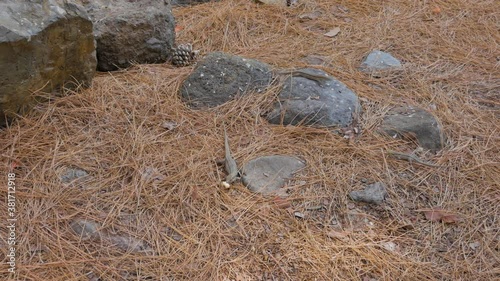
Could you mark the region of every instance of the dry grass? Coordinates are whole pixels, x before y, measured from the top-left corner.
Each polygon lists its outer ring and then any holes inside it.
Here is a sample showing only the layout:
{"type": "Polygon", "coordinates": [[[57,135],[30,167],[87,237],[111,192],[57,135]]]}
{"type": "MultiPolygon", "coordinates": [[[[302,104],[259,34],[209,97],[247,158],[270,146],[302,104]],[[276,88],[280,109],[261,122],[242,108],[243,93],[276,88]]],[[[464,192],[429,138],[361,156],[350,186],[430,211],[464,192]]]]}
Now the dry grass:
{"type": "MultiPolygon", "coordinates": [[[[351,1],[305,0],[295,9],[264,6],[241,0],[233,0],[176,9],[177,23],[184,28],[178,38],[178,43],[191,42],[204,53],[219,50],[261,60],[277,67],[307,66],[303,59],[307,55],[326,55],[329,65],[322,68],[344,82],[363,99],[362,135],[352,144],[325,129],[271,126],[260,116],[272,101],[274,89],[259,96],[245,97],[209,111],[192,111],[181,102],[177,93],[180,82],[191,72],[190,68],[175,69],[167,65],[140,65],[121,73],[99,74],[90,89],[58,98],[37,107],[31,115],[20,119],[1,132],[2,176],[17,162],[17,271],[15,276],[9,274],[3,249],[0,279],[36,280],[372,280],[493,280],[500,275],[499,234],[500,179],[499,150],[499,9],[498,1],[449,0],[445,1],[351,1]],[[290,209],[278,208],[272,199],[252,194],[239,184],[227,191],[220,186],[225,171],[215,161],[223,157],[222,122],[227,124],[233,150],[239,164],[260,155],[273,153],[294,154],[306,160],[309,167],[291,183],[290,209]],[[384,148],[410,149],[404,143],[386,140],[374,132],[387,108],[406,103],[430,109],[442,122],[448,137],[447,146],[434,160],[446,168],[412,167],[408,163],[387,158],[382,152],[384,148]],[[101,223],[106,230],[129,235],[147,241],[154,251],[150,254],[127,253],[105,243],[82,241],[67,226],[74,218],[86,218],[101,223]],[[357,70],[360,61],[371,49],[387,50],[410,66],[403,74],[382,79],[369,78],[357,70]],[[362,188],[364,178],[369,182],[382,181],[388,185],[389,199],[381,208],[354,203],[346,197],[350,190],[362,188]],[[439,206],[461,215],[460,223],[446,224],[427,221],[419,210],[439,206]],[[65,185],[58,179],[66,167],[80,167],[92,176],[82,185],[65,185]],[[300,23],[298,15],[322,9],[322,17],[300,23]],[[338,25],[342,32],[333,39],[320,35],[338,25]],[[144,175],[149,168],[165,177],[159,181],[144,175]],[[340,2],[350,10],[342,18],[335,8],[340,2]],[[168,120],[180,125],[172,130],[166,130],[160,125],[168,120]],[[295,219],[290,210],[305,213],[305,220],[295,219]],[[306,211],[321,203],[326,209],[306,211]],[[394,251],[386,249],[390,242],[397,246],[394,251]],[[346,235],[335,239],[333,230],[346,235]],[[441,13],[434,13],[435,6],[440,6],[441,13]]],[[[1,207],[2,233],[6,233],[6,207],[1,207]]],[[[6,198],[6,188],[1,189],[2,198],[6,198]]]]}

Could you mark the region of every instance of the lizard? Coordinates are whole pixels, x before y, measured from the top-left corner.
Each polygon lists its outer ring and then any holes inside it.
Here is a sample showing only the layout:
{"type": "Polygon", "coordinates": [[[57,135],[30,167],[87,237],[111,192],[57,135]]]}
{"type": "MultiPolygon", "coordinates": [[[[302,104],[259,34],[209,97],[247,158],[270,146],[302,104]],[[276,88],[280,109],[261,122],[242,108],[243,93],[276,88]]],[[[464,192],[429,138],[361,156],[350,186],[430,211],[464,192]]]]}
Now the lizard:
{"type": "Polygon", "coordinates": [[[275,72],[279,75],[290,75],[293,77],[302,77],[316,82],[321,86],[326,82],[331,82],[332,78],[326,75],[320,73],[316,73],[315,69],[302,68],[304,69],[290,70],[286,70],[275,72]]]}
{"type": "Polygon", "coordinates": [[[224,125],[224,134],[225,154],[225,167],[226,171],[228,174],[226,177],[225,181],[228,185],[229,184],[235,181],[239,175],[239,171],[236,162],[232,156],[229,145],[226,129],[224,125]]]}
{"type": "Polygon", "coordinates": [[[407,154],[390,150],[388,150],[387,153],[397,159],[409,161],[410,163],[414,162],[419,164],[431,167],[442,167],[442,166],[435,164],[427,162],[412,154],[407,154]]]}

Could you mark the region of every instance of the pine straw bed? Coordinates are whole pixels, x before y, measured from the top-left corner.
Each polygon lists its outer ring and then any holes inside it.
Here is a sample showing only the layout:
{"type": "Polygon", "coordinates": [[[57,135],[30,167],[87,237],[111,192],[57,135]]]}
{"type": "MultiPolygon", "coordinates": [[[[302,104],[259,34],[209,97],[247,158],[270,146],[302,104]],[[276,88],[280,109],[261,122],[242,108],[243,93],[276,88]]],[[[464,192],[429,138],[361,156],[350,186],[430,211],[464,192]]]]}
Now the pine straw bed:
{"type": "MultiPolygon", "coordinates": [[[[260,5],[244,0],[232,0],[175,9],[174,14],[182,30],[178,35],[178,43],[191,42],[204,53],[218,50],[261,60],[275,67],[298,67],[307,65],[302,58],[308,55],[326,55],[329,65],[322,68],[344,82],[360,96],[363,102],[362,133],[355,141],[349,142],[326,129],[272,126],[261,117],[272,103],[276,87],[263,94],[247,96],[208,111],[194,111],[183,105],[177,93],[180,84],[192,68],[173,68],[169,65],[140,65],[123,72],[98,74],[91,88],[66,95],[38,106],[30,115],[20,119],[1,132],[2,164],[3,176],[16,162],[17,210],[17,275],[8,274],[3,241],[1,279],[32,280],[491,280],[499,277],[499,131],[498,112],[500,84],[499,65],[498,1],[449,0],[445,1],[305,1],[294,9],[260,5]],[[388,108],[405,103],[427,108],[440,119],[448,137],[446,148],[432,160],[446,167],[438,168],[416,166],[386,157],[384,149],[410,150],[413,146],[379,136],[375,130],[388,108]],[[292,194],[285,202],[252,194],[238,184],[227,190],[219,185],[226,173],[215,162],[223,157],[222,122],[227,125],[233,152],[239,164],[258,156],[276,153],[297,155],[307,161],[307,167],[289,185],[292,194]],[[67,226],[76,217],[97,221],[107,230],[145,240],[152,246],[152,254],[127,253],[103,242],[82,240],[67,226]],[[388,51],[408,65],[404,73],[381,79],[370,78],[356,70],[361,60],[372,48],[388,51]],[[388,185],[388,201],[379,208],[349,201],[347,193],[364,186],[363,178],[369,182],[382,181],[388,185]],[[427,221],[419,210],[439,206],[460,216],[461,221],[451,224],[427,221]],[[59,177],[67,167],[80,167],[91,175],[83,184],[63,185],[59,177]],[[297,16],[322,9],[323,13],[319,19],[301,22],[297,16]],[[321,34],[337,26],[342,30],[334,39],[321,34]],[[343,4],[349,11],[340,17],[337,4],[343,4]],[[171,131],[162,127],[165,122],[179,125],[171,131]],[[305,219],[294,218],[293,211],[305,213],[305,219]],[[307,210],[322,204],[325,209],[307,210]],[[146,175],[152,171],[156,173],[153,178],[146,175]]],[[[1,208],[2,221],[7,222],[6,207],[1,208]]],[[[6,188],[1,189],[2,198],[7,198],[6,188]]],[[[2,234],[8,231],[2,223],[2,234]]]]}

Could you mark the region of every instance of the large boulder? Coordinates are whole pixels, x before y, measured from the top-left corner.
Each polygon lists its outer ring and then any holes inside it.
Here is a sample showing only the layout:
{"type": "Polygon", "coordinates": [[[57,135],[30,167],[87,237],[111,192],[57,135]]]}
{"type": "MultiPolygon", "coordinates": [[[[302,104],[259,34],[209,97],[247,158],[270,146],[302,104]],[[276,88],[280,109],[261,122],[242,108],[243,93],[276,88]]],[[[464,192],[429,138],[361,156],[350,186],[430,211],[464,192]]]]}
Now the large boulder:
{"type": "Polygon", "coordinates": [[[94,32],[97,44],[98,71],[111,71],[127,67],[134,63],[159,63],[167,61],[171,55],[175,40],[175,23],[169,0],[156,1],[152,0],[78,0],[86,9],[94,24],[94,32]]]}
{"type": "Polygon", "coordinates": [[[269,65],[259,61],[220,52],[215,52],[207,55],[203,61],[199,62],[196,68],[183,83],[180,89],[180,94],[183,100],[194,108],[215,107],[233,99],[236,95],[244,95],[253,92],[262,92],[265,88],[269,86],[272,80],[272,72],[269,65]]]}
{"type": "Polygon", "coordinates": [[[70,87],[77,85],[89,85],[95,73],[96,66],[95,45],[92,29],[92,23],[83,8],[74,4],[57,4],[55,0],[33,0],[29,1],[1,0],[0,6],[0,126],[5,125],[6,119],[10,119],[14,115],[23,111],[33,102],[32,93],[37,91],[50,92],[63,86],[70,87]]]}

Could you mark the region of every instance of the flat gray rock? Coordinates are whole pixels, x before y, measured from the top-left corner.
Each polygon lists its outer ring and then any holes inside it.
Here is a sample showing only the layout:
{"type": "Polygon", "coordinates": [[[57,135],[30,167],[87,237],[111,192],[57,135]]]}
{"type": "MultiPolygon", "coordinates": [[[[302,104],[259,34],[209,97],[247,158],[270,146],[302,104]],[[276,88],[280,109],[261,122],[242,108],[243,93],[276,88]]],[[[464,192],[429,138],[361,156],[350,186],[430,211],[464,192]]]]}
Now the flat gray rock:
{"type": "Polygon", "coordinates": [[[75,168],[68,168],[60,177],[61,181],[64,183],[68,183],[72,182],[76,180],[80,180],[86,178],[88,175],[89,174],[85,171],[81,169],[75,168]]]}
{"type": "Polygon", "coordinates": [[[131,252],[140,252],[151,251],[149,244],[145,241],[137,239],[129,235],[110,235],[105,231],[101,229],[103,227],[98,223],[93,221],[82,219],[74,219],[70,224],[70,228],[80,237],[84,240],[99,240],[104,241],[124,251],[131,252]]]}
{"type": "Polygon", "coordinates": [[[305,167],[305,163],[296,157],[277,155],[269,156],[260,157],[249,162],[242,168],[242,183],[252,191],[264,194],[268,194],[276,191],[283,187],[288,179],[292,177],[294,173],[305,167]]]}
{"type": "Polygon", "coordinates": [[[180,95],[184,101],[194,108],[216,107],[230,100],[239,95],[243,95],[252,92],[261,92],[268,87],[272,79],[272,73],[269,65],[256,60],[241,57],[221,52],[214,52],[207,55],[204,60],[199,62],[197,66],[194,70],[182,84],[180,90],[180,95]]]}
{"type": "Polygon", "coordinates": [[[70,223],[70,226],[72,230],[84,240],[91,239],[101,238],[101,234],[100,234],[99,230],[101,226],[98,223],[91,221],[83,219],[76,219],[70,223]]]}
{"type": "Polygon", "coordinates": [[[361,64],[360,69],[361,71],[369,73],[374,72],[384,71],[391,70],[396,70],[401,69],[402,66],[400,61],[392,56],[391,54],[378,50],[374,50],[369,54],[361,64]]]}
{"type": "Polygon", "coordinates": [[[420,108],[409,106],[405,106],[395,108],[389,111],[385,117],[379,129],[382,132],[394,138],[416,139],[421,147],[435,152],[443,148],[445,140],[445,137],[443,133],[439,122],[432,114],[425,110],[420,108]]]}
{"type": "Polygon", "coordinates": [[[294,125],[302,124],[317,127],[348,126],[352,121],[355,114],[359,113],[361,107],[357,95],[344,84],[320,69],[306,68],[297,70],[285,80],[284,85],[278,96],[279,101],[274,104],[274,108],[267,117],[268,121],[273,124],[294,125]]]}
{"type": "Polygon", "coordinates": [[[350,192],[349,195],[352,200],[374,204],[380,204],[384,201],[386,196],[387,196],[387,192],[384,184],[380,182],[376,182],[376,183],[366,186],[364,190],[359,190],[350,192]]]}

